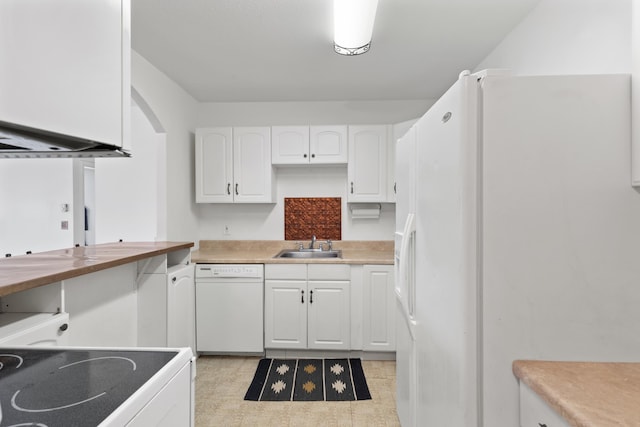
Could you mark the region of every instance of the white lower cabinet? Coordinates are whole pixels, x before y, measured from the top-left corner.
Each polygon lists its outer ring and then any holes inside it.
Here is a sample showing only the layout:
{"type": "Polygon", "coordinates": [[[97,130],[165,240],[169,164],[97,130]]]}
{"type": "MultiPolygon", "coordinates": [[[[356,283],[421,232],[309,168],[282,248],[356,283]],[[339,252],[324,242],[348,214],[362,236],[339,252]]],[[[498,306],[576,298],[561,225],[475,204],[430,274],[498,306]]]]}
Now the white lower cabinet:
{"type": "Polygon", "coordinates": [[[363,351],[395,351],[395,316],[396,310],[394,294],[394,272],[393,265],[364,265],[363,271],[363,351]]]}
{"type": "Polygon", "coordinates": [[[191,347],[194,354],[196,350],[195,339],[195,298],[194,265],[185,260],[185,264],[167,265],[167,258],[164,254],[138,263],[137,296],[137,346],[148,347],[191,347]]]}
{"type": "Polygon", "coordinates": [[[0,346],[64,346],[68,345],[68,339],[69,315],[66,313],[10,313],[0,313],[0,346]]]}
{"type": "Polygon", "coordinates": [[[521,381],[519,385],[520,397],[520,427],[569,427],[569,423],[565,420],[548,405],[541,397],[521,381]]]}
{"type": "Polygon", "coordinates": [[[350,266],[345,264],[266,264],[265,269],[265,347],[275,349],[303,349],[346,350],[350,348],[350,294],[349,290],[350,266]]]}
{"type": "Polygon", "coordinates": [[[307,315],[307,348],[312,349],[349,349],[350,339],[349,304],[349,281],[308,281],[309,301],[307,315]]]}

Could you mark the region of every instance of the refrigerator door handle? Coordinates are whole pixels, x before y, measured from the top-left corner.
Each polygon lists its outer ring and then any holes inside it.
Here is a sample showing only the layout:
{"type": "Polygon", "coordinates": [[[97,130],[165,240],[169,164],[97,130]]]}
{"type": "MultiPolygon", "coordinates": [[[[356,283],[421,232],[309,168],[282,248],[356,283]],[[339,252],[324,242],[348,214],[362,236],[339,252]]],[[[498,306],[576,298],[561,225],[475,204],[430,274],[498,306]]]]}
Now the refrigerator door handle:
{"type": "Polygon", "coordinates": [[[399,279],[404,282],[405,286],[404,287],[400,286],[399,291],[399,295],[402,306],[407,315],[409,315],[409,304],[408,306],[409,299],[410,283],[407,283],[407,269],[409,261],[408,257],[411,239],[411,234],[415,232],[415,214],[409,213],[406,218],[400,250],[399,275],[399,279]],[[406,294],[402,295],[403,289],[406,294]]]}

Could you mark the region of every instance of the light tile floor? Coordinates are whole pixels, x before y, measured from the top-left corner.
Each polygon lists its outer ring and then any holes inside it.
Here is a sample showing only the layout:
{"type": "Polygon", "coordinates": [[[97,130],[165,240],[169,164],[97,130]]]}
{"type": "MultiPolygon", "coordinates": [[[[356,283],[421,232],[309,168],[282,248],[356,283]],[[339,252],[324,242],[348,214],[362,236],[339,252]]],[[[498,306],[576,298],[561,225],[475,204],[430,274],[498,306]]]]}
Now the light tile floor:
{"type": "Polygon", "coordinates": [[[385,427],[400,426],[396,413],[395,396],[395,361],[362,361],[368,386],[372,396],[372,400],[345,402],[263,402],[243,401],[244,395],[253,377],[259,358],[252,357],[202,356],[197,359],[196,396],[196,427],[220,426],[225,427],[241,426],[254,427],[293,427],[340,426],[385,427]]]}

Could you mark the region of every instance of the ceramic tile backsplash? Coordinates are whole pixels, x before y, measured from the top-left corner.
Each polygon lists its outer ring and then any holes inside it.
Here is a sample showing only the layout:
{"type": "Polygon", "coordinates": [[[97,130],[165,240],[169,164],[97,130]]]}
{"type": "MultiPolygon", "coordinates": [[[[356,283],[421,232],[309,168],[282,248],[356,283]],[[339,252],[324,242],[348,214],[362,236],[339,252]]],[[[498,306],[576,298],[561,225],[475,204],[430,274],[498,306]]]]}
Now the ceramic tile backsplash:
{"type": "Polygon", "coordinates": [[[310,240],[314,234],[318,240],[341,240],[341,198],[285,198],[284,210],[285,228],[285,240],[310,240]]]}

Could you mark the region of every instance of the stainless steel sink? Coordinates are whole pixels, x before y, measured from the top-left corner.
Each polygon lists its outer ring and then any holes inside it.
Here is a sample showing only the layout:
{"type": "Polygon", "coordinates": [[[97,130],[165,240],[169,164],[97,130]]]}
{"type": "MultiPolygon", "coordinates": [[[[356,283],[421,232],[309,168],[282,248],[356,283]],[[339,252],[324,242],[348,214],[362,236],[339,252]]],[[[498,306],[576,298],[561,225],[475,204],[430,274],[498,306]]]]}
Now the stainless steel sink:
{"type": "Polygon", "coordinates": [[[276,258],[300,258],[304,259],[315,258],[341,258],[341,250],[329,250],[325,251],[315,250],[297,250],[287,249],[281,251],[273,257],[276,258]]]}

